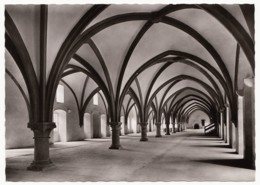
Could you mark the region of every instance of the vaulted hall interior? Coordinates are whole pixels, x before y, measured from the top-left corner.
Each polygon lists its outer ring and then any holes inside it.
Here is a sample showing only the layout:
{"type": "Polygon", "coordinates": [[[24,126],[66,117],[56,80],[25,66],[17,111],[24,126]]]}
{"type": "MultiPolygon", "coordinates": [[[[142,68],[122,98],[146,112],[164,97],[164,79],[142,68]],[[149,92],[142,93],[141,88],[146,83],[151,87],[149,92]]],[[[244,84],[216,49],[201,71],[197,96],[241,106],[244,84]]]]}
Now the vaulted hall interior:
{"type": "Polygon", "coordinates": [[[254,5],[246,4],[138,4],[86,4],[62,5],[5,5],[5,109],[6,181],[186,181],[254,181],[255,177],[255,60],[254,5]]]}

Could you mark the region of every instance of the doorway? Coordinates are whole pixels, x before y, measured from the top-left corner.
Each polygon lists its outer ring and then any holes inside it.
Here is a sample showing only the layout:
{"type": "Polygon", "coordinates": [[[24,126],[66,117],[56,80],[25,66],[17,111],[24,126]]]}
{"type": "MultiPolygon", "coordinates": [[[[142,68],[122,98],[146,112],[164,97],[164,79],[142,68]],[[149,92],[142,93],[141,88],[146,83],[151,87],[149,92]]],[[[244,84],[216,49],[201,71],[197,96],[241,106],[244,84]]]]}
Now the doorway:
{"type": "Polygon", "coordinates": [[[200,127],[198,123],[194,124],[194,129],[199,129],[200,127]]]}
{"type": "Polygon", "coordinates": [[[67,112],[63,110],[59,109],[53,112],[53,122],[55,122],[56,126],[57,127],[53,129],[50,135],[50,143],[59,142],[66,142],[67,140],[67,112]]]}

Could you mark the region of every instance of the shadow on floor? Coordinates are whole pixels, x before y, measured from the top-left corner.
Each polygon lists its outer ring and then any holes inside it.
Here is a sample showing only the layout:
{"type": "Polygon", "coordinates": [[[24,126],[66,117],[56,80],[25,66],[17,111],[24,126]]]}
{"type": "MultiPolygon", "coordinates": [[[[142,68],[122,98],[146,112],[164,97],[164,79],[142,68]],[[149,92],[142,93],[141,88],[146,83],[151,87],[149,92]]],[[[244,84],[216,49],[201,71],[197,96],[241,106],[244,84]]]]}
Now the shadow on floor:
{"type": "Polygon", "coordinates": [[[226,145],[223,144],[221,145],[190,145],[193,147],[210,147],[215,148],[213,147],[218,148],[230,148],[230,146],[225,144],[226,145]]]}
{"type": "Polygon", "coordinates": [[[225,151],[222,153],[233,154],[237,154],[237,152],[235,151],[225,151]]]}
{"type": "Polygon", "coordinates": [[[218,159],[214,160],[195,160],[195,162],[200,162],[213,164],[227,166],[241,168],[249,169],[254,170],[250,165],[250,163],[243,159],[218,159]]]}
{"type": "Polygon", "coordinates": [[[223,141],[221,139],[217,138],[196,138],[190,137],[192,138],[188,138],[188,140],[195,140],[208,141],[223,141]]]}
{"type": "Polygon", "coordinates": [[[141,138],[141,135],[123,135],[128,137],[120,137],[120,139],[124,139],[135,138],[141,138]]]}

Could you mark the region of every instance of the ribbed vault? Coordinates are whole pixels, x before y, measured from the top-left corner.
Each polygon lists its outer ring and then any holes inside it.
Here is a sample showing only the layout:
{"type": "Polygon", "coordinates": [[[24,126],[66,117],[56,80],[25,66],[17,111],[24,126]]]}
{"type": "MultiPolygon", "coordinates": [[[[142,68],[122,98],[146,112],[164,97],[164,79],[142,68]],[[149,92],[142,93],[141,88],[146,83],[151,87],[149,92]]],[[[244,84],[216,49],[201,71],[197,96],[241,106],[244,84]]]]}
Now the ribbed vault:
{"type": "Polygon", "coordinates": [[[203,111],[208,115],[212,123],[217,123],[219,112],[226,106],[230,107],[231,118],[236,124],[237,114],[237,91],[241,90],[244,78],[254,76],[254,35],[252,35],[252,26],[243,12],[246,5],[182,5],[54,5],[6,6],[6,47],[8,60],[16,63],[16,68],[6,65],[6,72],[18,86],[26,102],[31,122],[51,121],[56,90],[59,83],[63,84],[70,89],[78,109],[78,114],[81,127],[83,123],[83,116],[90,100],[97,92],[102,98],[109,122],[114,123],[120,122],[121,115],[127,116],[133,108],[136,112],[141,125],[151,119],[159,123],[163,119],[183,123],[196,111],[203,111]],[[27,19],[28,25],[35,33],[27,32],[27,27],[22,23],[27,19]],[[32,42],[36,37],[40,37],[40,49],[36,50],[39,43],[32,42]],[[18,74],[12,74],[13,71],[19,71],[18,74]],[[40,23],[35,23],[38,16],[40,23]],[[21,20],[19,14],[25,15],[21,20]],[[16,80],[23,75],[22,80],[16,80]],[[32,20],[32,15],[37,18],[32,20]]]}

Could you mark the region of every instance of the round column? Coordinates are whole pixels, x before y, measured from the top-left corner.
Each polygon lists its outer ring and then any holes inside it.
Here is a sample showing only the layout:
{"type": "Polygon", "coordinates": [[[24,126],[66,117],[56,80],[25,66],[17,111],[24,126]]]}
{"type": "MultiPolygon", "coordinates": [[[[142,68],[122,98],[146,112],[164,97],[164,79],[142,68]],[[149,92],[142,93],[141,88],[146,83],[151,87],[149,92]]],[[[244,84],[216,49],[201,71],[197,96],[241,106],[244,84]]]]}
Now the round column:
{"type": "Polygon", "coordinates": [[[141,122],[143,123],[140,123],[141,129],[141,137],[140,141],[148,141],[147,134],[147,124],[149,123],[145,122],[141,122]]]}
{"type": "Polygon", "coordinates": [[[109,125],[110,125],[112,129],[111,128],[112,134],[112,143],[110,147],[108,148],[111,149],[118,149],[122,148],[120,144],[120,138],[119,134],[120,136],[121,124],[123,123],[119,122],[110,122],[109,125]]]}
{"type": "Polygon", "coordinates": [[[171,123],[167,124],[166,125],[166,134],[164,135],[170,135],[170,131],[169,124],[171,123]]]}
{"type": "Polygon", "coordinates": [[[28,127],[34,132],[34,159],[33,161],[27,169],[28,170],[37,171],[41,171],[54,167],[54,165],[50,159],[49,152],[49,140],[50,136],[49,136],[52,129],[56,127],[55,123],[53,122],[41,122],[39,123],[28,123],[28,127]]]}
{"type": "Polygon", "coordinates": [[[162,137],[161,134],[161,124],[162,123],[158,122],[156,124],[155,122],[156,128],[156,136],[154,137],[162,137]]]}

